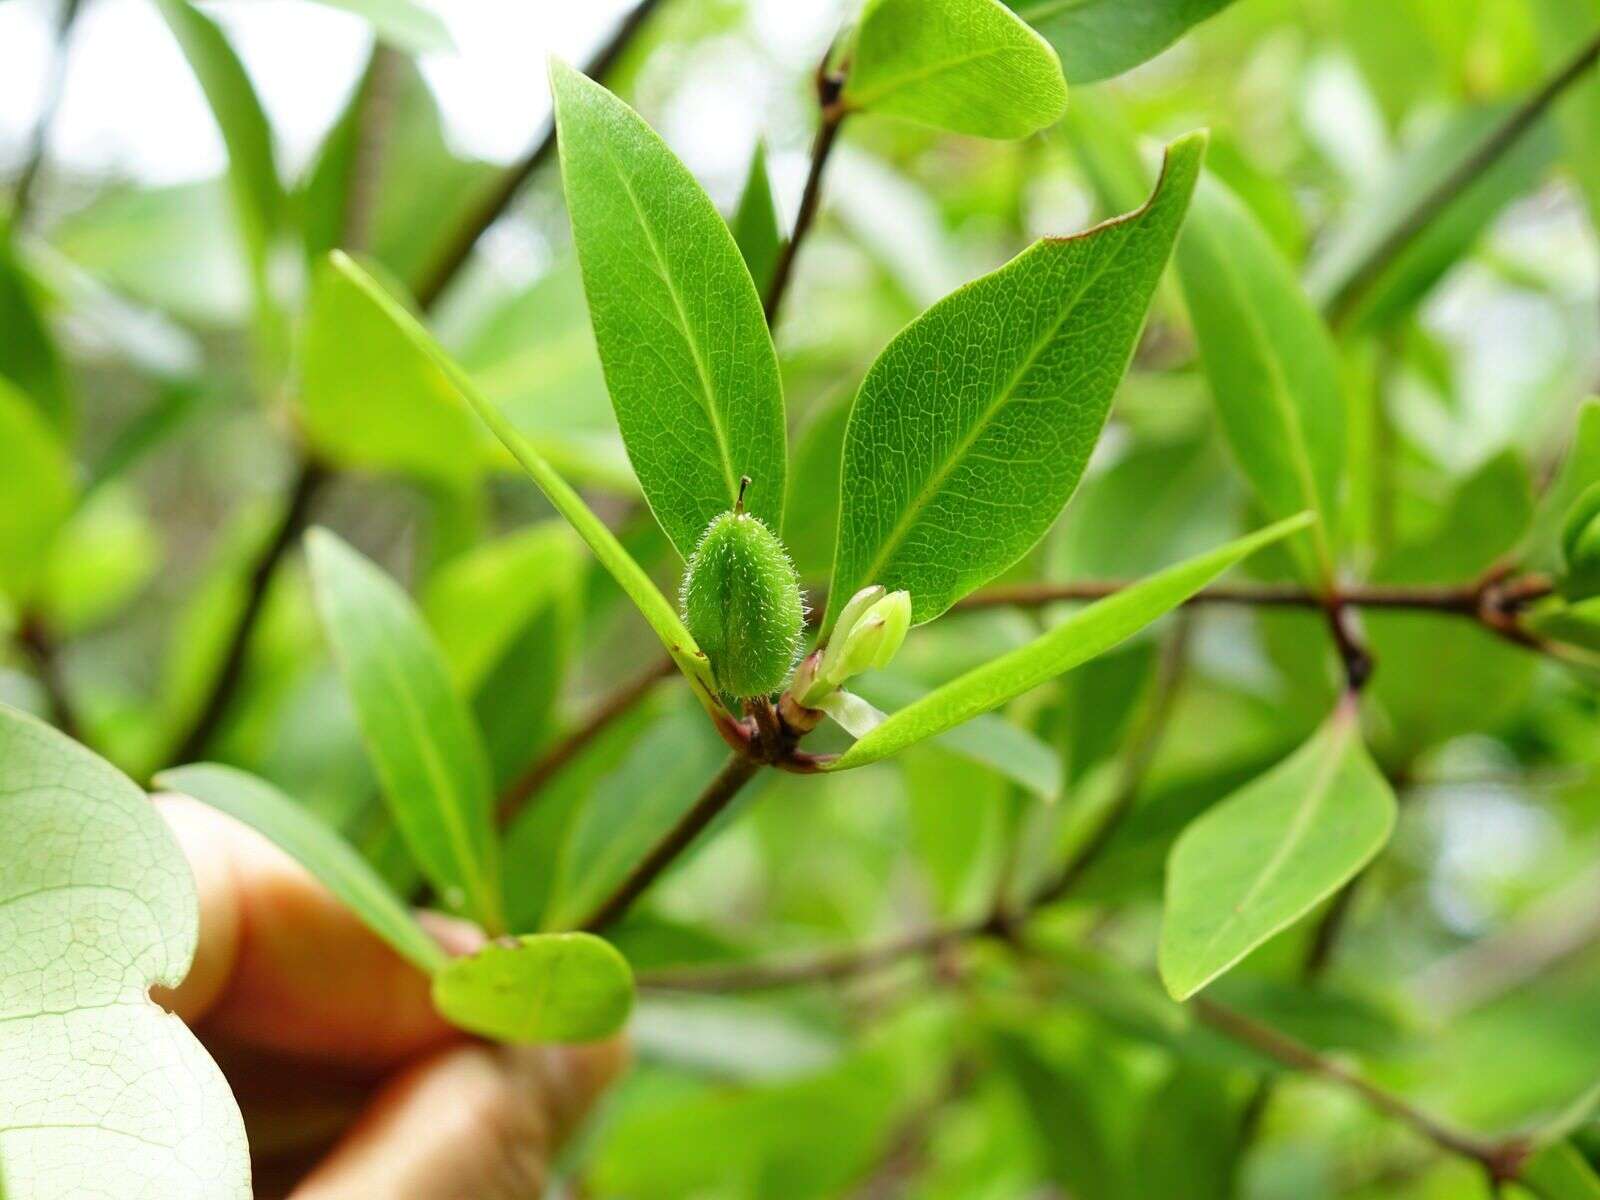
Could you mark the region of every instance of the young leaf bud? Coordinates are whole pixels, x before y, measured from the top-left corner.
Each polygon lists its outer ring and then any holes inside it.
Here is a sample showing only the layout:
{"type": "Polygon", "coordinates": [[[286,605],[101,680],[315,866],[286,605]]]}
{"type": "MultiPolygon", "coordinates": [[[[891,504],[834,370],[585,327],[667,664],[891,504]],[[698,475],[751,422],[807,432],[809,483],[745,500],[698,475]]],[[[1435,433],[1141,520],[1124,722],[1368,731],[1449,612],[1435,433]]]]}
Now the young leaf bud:
{"type": "Polygon", "coordinates": [[[833,635],[816,668],[814,681],[809,681],[801,696],[802,703],[813,705],[838,688],[850,678],[872,668],[887,666],[902,645],[910,625],[911,609],[909,592],[902,590],[885,595],[883,587],[874,585],[858,592],[844,608],[835,626],[833,635]]]}
{"type": "Polygon", "coordinates": [[[1578,601],[1600,594],[1600,481],[1585,488],[1568,510],[1564,521],[1562,545],[1568,571],[1561,587],[1569,600],[1578,601]]]}
{"type": "Polygon", "coordinates": [[[800,649],[804,612],[796,570],[779,540],[759,519],[743,511],[742,500],[733,511],[712,520],[690,558],[682,587],[681,600],[686,627],[707,656],[717,685],[735,698],[768,695],[784,686],[800,649]]]}

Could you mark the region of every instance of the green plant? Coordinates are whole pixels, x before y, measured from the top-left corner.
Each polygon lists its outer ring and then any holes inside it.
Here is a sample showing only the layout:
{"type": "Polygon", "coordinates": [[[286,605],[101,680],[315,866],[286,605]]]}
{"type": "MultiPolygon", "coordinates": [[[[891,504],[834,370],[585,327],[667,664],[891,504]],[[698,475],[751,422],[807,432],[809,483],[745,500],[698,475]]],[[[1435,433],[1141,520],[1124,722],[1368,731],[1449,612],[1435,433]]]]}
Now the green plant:
{"type": "Polygon", "coordinates": [[[452,153],[410,54],[442,45],[439,21],[405,0],[348,2],[379,30],[368,68],[303,179],[285,181],[268,119],[222,25],[186,0],[157,0],[223,132],[241,307],[224,342],[176,377],[128,366],[152,396],[113,436],[55,327],[97,313],[96,271],[129,302],[182,312],[112,244],[100,202],[46,225],[35,202],[41,150],[24,166],[0,240],[0,587],[31,715],[0,707],[0,1185],[6,1196],[66,1197],[128,1177],[164,1196],[205,1175],[220,1196],[249,1194],[241,1125],[213,1063],[143,992],[185,971],[196,921],[180,858],[129,778],[197,798],[264,833],[430,980],[437,1012],[474,1036],[523,1043],[607,1038],[638,1012],[642,1078],[579,1168],[596,1193],[634,1196],[900,1194],[1238,1195],[1600,1195],[1591,1115],[1600,1050],[1589,1019],[1600,985],[1592,955],[1548,981],[1542,968],[1591,941],[1600,612],[1600,404],[1549,384],[1492,438],[1464,416],[1471,359],[1422,308],[1467,261],[1504,290],[1569,300],[1568,283],[1487,240],[1508,202],[1565,169],[1594,214],[1600,8],[1576,32],[1565,0],[1403,9],[1393,30],[1355,0],[1322,17],[1217,1],[867,0],[818,64],[810,165],[787,238],[759,143],[730,218],[622,92],[640,80],[629,46],[697,45],[721,28],[699,5],[640,2],[585,71],[551,60],[552,131],[503,174],[452,153]],[[199,457],[186,433],[221,409],[271,435],[289,466],[283,494],[241,507],[173,626],[148,693],[93,659],[94,644],[162,570],[146,476],[199,457]],[[1489,59],[1523,98],[1487,108],[1461,100],[1377,180],[1354,187],[1315,121],[1258,159],[1231,76],[1246,50],[1266,78],[1276,36],[1327,40],[1355,61],[1376,122],[1416,118],[1489,59]],[[1550,867],[1464,886],[1397,801],[1455,780],[1464,764],[1561,829],[1550,867]],[[986,247],[937,298],[888,231],[823,223],[825,183],[846,130],[856,152],[928,176],[944,210],[920,235],[986,247]],[[555,152],[566,217],[542,230],[559,260],[525,288],[456,288],[478,241],[555,152]],[[126,1046],[131,1071],[186,1071],[151,1134],[141,1094],[112,1095],[70,1039],[77,1023],[126,1046]],[[1066,181],[1106,219],[1080,232],[1024,237],[1036,180],[1066,181]],[[1523,1079],[1453,1081],[1431,1060],[1544,1033],[1523,1079]],[[1530,909],[1466,949],[1450,915],[1567,888],[1584,915],[1530,909]],[[413,915],[424,904],[471,921],[488,941],[453,958],[413,915]],[[1526,1009],[1456,1021],[1496,970],[1532,997],[1526,1009]],[[1200,64],[1107,83],[1195,30],[1200,64]],[[1288,1074],[1331,1087],[1283,1103],[1287,1132],[1257,1123],[1288,1074]],[[1376,1118],[1395,1126],[1369,1160],[1327,1149],[1376,1118]],[[1415,83],[1383,55],[1392,36],[1451,82],[1415,83]],[[1217,129],[1167,137],[1158,170],[1144,139],[1218,105],[1217,129]],[[395,511],[416,536],[401,555],[359,517],[395,511]],[[130,1157],[62,1132],[81,1127],[143,1140],[130,1157]],[[1333,973],[1349,924],[1366,920],[1366,945],[1333,973]],[[840,279],[801,251],[832,235],[840,279]],[[1304,1151],[1278,1179],[1265,1139],[1304,1151]],[[1536,484],[1528,460],[1548,441],[1562,453],[1536,484]],[[110,1097],[75,1115],[61,1090],[110,1097]],[[1308,211],[1330,223],[1309,254],[1308,211]]]}

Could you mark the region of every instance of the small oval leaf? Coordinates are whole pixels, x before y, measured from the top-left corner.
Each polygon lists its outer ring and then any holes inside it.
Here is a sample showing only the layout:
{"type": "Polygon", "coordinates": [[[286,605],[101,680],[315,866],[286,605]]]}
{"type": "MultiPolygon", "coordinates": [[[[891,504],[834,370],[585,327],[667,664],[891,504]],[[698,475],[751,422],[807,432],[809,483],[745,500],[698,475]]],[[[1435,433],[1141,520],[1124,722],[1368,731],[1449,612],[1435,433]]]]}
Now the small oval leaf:
{"type": "Polygon", "coordinates": [[[606,941],[588,933],[531,934],[511,941],[493,943],[474,955],[454,960],[434,978],[433,998],[441,1014],[458,1027],[491,1039],[516,1043],[593,1041],[618,1031],[632,1007],[633,983],[631,968],[621,954],[606,941]]]}

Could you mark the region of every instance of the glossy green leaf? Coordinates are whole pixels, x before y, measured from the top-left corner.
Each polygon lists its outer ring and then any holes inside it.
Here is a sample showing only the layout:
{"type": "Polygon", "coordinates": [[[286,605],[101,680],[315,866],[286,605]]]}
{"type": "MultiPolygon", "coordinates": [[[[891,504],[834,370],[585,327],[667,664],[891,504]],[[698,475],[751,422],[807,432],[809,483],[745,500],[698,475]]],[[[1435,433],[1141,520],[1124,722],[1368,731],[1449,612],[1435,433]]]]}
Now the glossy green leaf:
{"type": "Polygon", "coordinates": [[[683,626],[675,608],[614,535],[532,445],[516,431],[459,366],[437,344],[418,321],[346,256],[336,252],[333,257],[335,267],[359,288],[368,301],[437,366],[534,481],[559,513],[569,522],[645,618],[694,687],[697,698],[713,716],[721,711],[705,659],[683,626]]]}
{"type": "Polygon", "coordinates": [[[1283,256],[1241,201],[1219,183],[1203,180],[1175,256],[1219,420],[1238,465],[1269,518],[1309,510],[1319,516],[1309,538],[1296,540],[1295,547],[1310,578],[1325,579],[1332,571],[1332,545],[1344,455],[1344,424],[1338,359],[1332,338],[1283,256]]]}
{"type": "Polygon", "coordinates": [[[1228,6],[1233,0],[1008,0],[1014,11],[1043,35],[1057,51],[1068,83],[1088,83],[1117,75],[1160,53],[1195,25],[1228,6]]]}
{"type": "Polygon", "coordinates": [[[1175,999],[1187,999],[1275,934],[1299,920],[1349,880],[1384,846],[1394,825],[1396,805],[1392,789],[1374,765],[1361,740],[1357,706],[1347,698],[1318,733],[1297,752],[1190,824],[1173,848],[1169,861],[1159,961],[1162,980],[1175,999]]]}
{"type": "Polygon", "coordinates": [[[1256,551],[1306,527],[1311,517],[1304,514],[1285,520],[1150,577],[1083,608],[1041,637],[945,684],[913,704],[894,713],[834,762],[831,769],[848,769],[876,761],[999,706],[1111,648],[1182,603],[1209,582],[1256,551]]]}
{"type": "Polygon", "coordinates": [[[44,564],[37,603],[50,628],[63,637],[84,633],[121,613],[161,567],[163,556],[162,536],[153,522],[146,516],[129,488],[104,488],[81,501],[54,538],[44,564]]]}
{"type": "Polygon", "coordinates": [[[272,130],[246,70],[217,24],[186,0],[157,0],[158,6],[179,43],[204,92],[228,151],[230,188],[236,220],[247,252],[260,334],[270,361],[283,352],[285,335],[269,278],[273,246],[286,214],[287,203],[276,162],[272,130]]]}
{"type": "Polygon", "coordinates": [[[624,1024],[633,1003],[633,980],[628,963],[611,944],[586,932],[525,935],[512,942],[494,942],[472,955],[452,960],[434,979],[433,998],[441,1015],[464,1030],[500,1041],[522,1043],[593,1041],[616,1032],[624,1024]]]}
{"type": "Polygon", "coordinates": [[[860,18],[842,99],[850,110],[892,115],[950,131],[992,138],[1022,138],[1057,121],[1066,105],[1066,85],[1055,53],[1044,39],[997,0],[868,0],[860,18]]]}
{"type": "MultiPolygon", "coordinates": [[[[1587,200],[1593,224],[1600,228],[1600,78],[1591,71],[1574,83],[1555,111],[1567,152],[1564,156],[1587,200]]],[[[1533,0],[1547,67],[1556,70],[1600,28],[1600,0],[1533,0]]]]}
{"type": "Polygon", "coordinates": [[[305,538],[318,609],[388,804],[417,863],[450,908],[470,916],[493,935],[503,930],[497,842],[492,823],[493,800],[489,766],[479,732],[451,683],[441,654],[407,595],[376,566],[326,530],[314,529],[305,538]]]}
{"type": "Polygon", "coordinates": [[[412,54],[453,50],[454,46],[445,24],[435,12],[409,0],[317,0],[326,5],[353,13],[365,19],[382,39],[398,49],[412,54]]]}
{"type": "Polygon", "coordinates": [[[766,295],[783,242],[767,169],[765,143],[758,142],[752,156],[738,206],[730,222],[730,227],[759,295],[766,295]]]}
{"type": "Polygon", "coordinates": [[[64,439],[69,436],[74,422],[74,404],[65,366],[37,300],[33,284],[16,254],[8,219],[0,214],[0,378],[8,379],[37,405],[64,439]]]}
{"type": "Polygon", "coordinates": [[[622,436],[647,501],[680,554],[687,558],[712,518],[734,507],[743,475],[751,479],[744,506],[773,530],[781,528],[786,466],[783,401],[776,360],[754,284],[727,226],[699,185],[650,127],[611,92],[554,59],[550,65],[564,183],[595,336],[622,436]]]}
{"type": "Polygon", "coordinates": [[[298,862],[362,920],[369,929],[419,969],[432,975],[450,960],[440,945],[417,923],[408,905],[395,894],[367,861],[331,827],[266,781],[240,770],[217,764],[198,764],[165,771],[156,777],[155,786],[194,797],[255,829],[298,862]]]}
{"type": "Polygon", "coordinates": [[[346,275],[325,264],[318,268],[304,334],[299,395],[300,424],[312,449],[336,465],[409,474],[455,486],[464,486],[478,476],[484,456],[483,431],[441,369],[380,311],[374,308],[359,286],[346,275]]]}
{"type": "Polygon", "coordinates": [[[0,380],[0,595],[21,606],[29,601],[45,567],[48,548],[71,512],[74,496],[71,465],[52,425],[34,404],[4,380],[0,380]]]}
{"type": "Polygon", "coordinates": [[[114,768],[68,738],[15,710],[0,706],[0,944],[0,1170],[8,1196],[30,1200],[79,1200],[91,1196],[201,1196],[247,1200],[251,1194],[249,1157],[240,1113],[219,1070],[184,1024],[150,1002],[151,985],[177,986],[190,969],[198,938],[198,904],[190,869],[172,834],[141,790],[114,768]]]}
{"type": "Polygon", "coordinates": [[[1204,153],[1205,135],[1196,133],[1171,144],[1161,179],[1145,208],[1076,236],[1042,240],[1001,269],[962,288],[928,310],[890,342],[863,381],[846,430],[839,539],[824,630],[831,628],[837,606],[868,584],[910,591],[915,622],[924,623],[1019,559],[1049,528],[1074,490],[1098,438],[1188,205],[1204,153]]]}

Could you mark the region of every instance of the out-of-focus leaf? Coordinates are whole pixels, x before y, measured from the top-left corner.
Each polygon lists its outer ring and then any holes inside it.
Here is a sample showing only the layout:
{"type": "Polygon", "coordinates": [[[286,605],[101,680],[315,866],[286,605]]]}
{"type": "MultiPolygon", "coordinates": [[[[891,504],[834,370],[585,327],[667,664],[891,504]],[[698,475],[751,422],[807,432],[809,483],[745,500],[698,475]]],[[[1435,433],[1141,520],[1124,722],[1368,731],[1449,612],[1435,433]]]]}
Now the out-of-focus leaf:
{"type": "Polygon", "coordinates": [[[285,217],[287,201],[278,172],[271,128],[246,70],[216,23],[186,0],[157,0],[157,5],[179,43],[204,92],[228,150],[230,187],[235,214],[247,253],[260,334],[270,362],[286,351],[282,318],[273,295],[270,274],[273,247],[285,217]]]}
{"type": "Polygon", "coordinates": [[[1008,0],[1013,10],[1047,38],[1059,55],[1063,72],[1069,83],[1088,83],[1118,75],[1166,49],[1193,26],[1226,7],[1233,0],[1008,0]]]}
{"type": "Polygon", "coordinates": [[[1046,1057],[1025,1036],[1007,1032],[996,1038],[996,1047],[1004,1072],[1015,1084],[1023,1097],[1025,1112],[1031,1117],[1048,1177],[1072,1195],[1101,1197],[1119,1195],[1121,1188],[1116,1156],[1097,1103],[1101,1089],[1089,1085],[1090,1072],[1046,1057]]]}
{"type": "Polygon", "coordinates": [[[622,435],[646,499],[681,555],[687,559],[713,517],[732,509],[741,492],[741,476],[750,478],[744,507],[774,530],[781,528],[786,472],[784,412],[776,359],[756,291],[729,229],[699,185],[650,127],[611,92],[555,60],[550,65],[565,189],[597,343],[622,435]]]}
{"type": "MultiPolygon", "coordinates": [[[[1422,612],[1372,611],[1363,616],[1376,667],[1370,690],[1392,720],[1391,734],[1402,757],[1462,733],[1489,729],[1518,705],[1537,666],[1534,655],[1460,619],[1422,612]]],[[[1525,535],[1532,516],[1531,490],[1526,469],[1514,452],[1507,451],[1489,460],[1459,485],[1432,530],[1399,546],[1374,568],[1373,579],[1391,584],[1467,583],[1512,550],[1525,535]]]]}
{"type": "Polygon", "coordinates": [[[149,1001],[150,986],[176,987],[189,971],[198,941],[198,904],[190,869],[172,834],[144,794],[114,768],[56,731],[8,707],[0,711],[0,923],[0,1167],[7,1196],[32,1200],[75,1200],[87,1196],[214,1196],[221,1200],[247,1200],[251,1194],[249,1157],[240,1114],[222,1074],[184,1024],[149,1001]]]}
{"type": "Polygon", "coordinates": [[[1307,239],[1307,233],[1299,199],[1289,182],[1280,175],[1262,169],[1247,153],[1236,136],[1214,133],[1207,159],[1208,171],[1221,181],[1248,207],[1263,231],[1267,233],[1282,255],[1292,263],[1300,263],[1307,239]]]}
{"type": "Polygon", "coordinates": [[[1002,705],[1047,680],[1105,652],[1182,603],[1195,592],[1257,550],[1307,526],[1310,514],[1303,514],[1268,527],[1150,577],[1086,607],[1034,641],[949,682],[917,702],[893,714],[832,764],[830,769],[843,770],[871,763],[1002,705]]]}
{"type": "Polygon", "coordinates": [[[633,977],[627,962],[610,943],[587,933],[550,933],[521,936],[511,943],[493,943],[469,956],[454,959],[434,977],[433,999],[441,1014],[458,1027],[481,1036],[514,1043],[577,1042],[596,1040],[616,1032],[626,1019],[633,1002],[633,977]]]}
{"type": "Polygon", "coordinates": [[[899,759],[906,783],[907,816],[915,858],[926,874],[940,913],[960,914],[978,912],[993,894],[993,868],[1002,844],[1003,824],[1010,788],[1004,778],[973,760],[959,756],[936,743],[924,744],[899,759]]]}
{"type": "Polygon", "coordinates": [[[1058,120],[1066,103],[1066,86],[1057,56],[1044,39],[997,0],[869,0],[860,17],[842,100],[849,109],[897,116],[954,132],[992,138],[1022,138],[1058,120]]]}
{"type": "Polygon", "coordinates": [[[610,530],[526,439],[510,426],[504,417],[412,316],[346,256],[334,254],[334,266],[355,284],[375,310],[385,316],[418,350],[427,355],[532,478],[551,503],[572,526],[631,599],[691,683],[697,699],[714,718],[722,712],[705,658],[683,625],[676,610],[610,530]]]}
{"type": "Polygon", "coordinates": [[[118,614],[144,586],[160,566],[162,554],[161,534],[124,489],[104,489],[79,506],[61,528],[49,550],[40,587],[39,605],[50,629],[64,636],[79,634],[118,614]]]}
{"type": "Polygon", "coordinates": [[[1173,849],[1169,864],[1159,960],[1163,981],[1174,998],[1186,1000],[1266,940],[1299,919],[1356,874],[1384,845],[1395,822],[1395,796],[1361,743],[1357,706],[1343,701],[1323,729],[1298,752],[1190,825],[1173,849]]]}
{"type": "Polygon", "coordinates": [[[1338,359],[1331,336],[1285,260],[1243,204],[1224,187],[1208,179],[1197,190],[1192,212],[1176,251],[1176,260],[1221,426],[1240,469],[1253,488],[1263,512],[1274,518],[1309,509],[1319,516],[1309,535],[1293,544],[1309,577],[1322,580],[1332,572],[1332,547],[1344,453],[1344,418],[1338,359]]]}
{"type": "Polygon", "coordinates": [[[1539,497],[1531,525],[1524,540],[1521,558],[1532,568],[1555,572],[1561,565],[1561,530],[1566,513],[1581,492],[1600,477],[1600,399],[1590,398],[1579,407],[1571,440],[1566,450],[1559,473],[1539,497]]]}
{"type": "Polygon", "coordinates": [[[336,831],[266,781],[234,768],[213,764],[196,764],[162,772],[155,780],[156,786],[193,797],[251,826],[297,861],[355,913],[381,939],[420,970],[433,975],[450,961],[438,943],[417,923],[408,906],[396,895],[371,867],[336,831]]]}
{"type": "Polygon", "coordinates": [[[1570,1141],[1563,1140],[1545,1147],[1534,1154],[1523,1167],[1518,1178],[1521,1184],[1541,1200],[1600,1200],[1600,1176],[1570,1141]]]}
{"type": "Polygon", "coordinates": [[[602,1136],[591,1175],[597,1192],[644,1200],[666,1200],[725,1192],[777,1200],[799,1200],[841,1193],[870,1166],[893,1132],[893,1121],[904,1105],[896,1071],[883,1052],[869,1049],[820,1074],[767,1086],[740,1088],[717,1086],[639,1106],[623,1115],[602,1136]]]}
{"type": "Polygon", "coordinates": [[[116,291],[203,329],[230,327],[243,322],[250,311],[251,289],[227,193],[219,179],[164,188],[111,191],[65,219],[50,233],[55,245],[69,260],[116,291]]]}
{"type": "Polygon", "coordinates": [[[436,13],[409,0],[317,0],[321,3],[356,14],[370,23],[380,38],[402,51],[412,54],[450,50],[455,47],[444,23],[436,13]]]}
{"type": "Polygon", "coordinates": [[[1385,324],[1408,310],[1469,250],[1502,207],[1534,184],[1553,156],[1553,138],[1547,126],[1534,129],[1484,170],[1376,275],[1361,278],[1364,263],[1431,190],[1481,144],[1486,135],[1507,116],[1507,106],[1465,109],[1454,115],[1426,141],[1397,160],[1390,174],[1353,203],[1348,223],[1331,233],[1307,275],[1307,286],[1320,305],[1338,322],[1369,327],[1385,324]]]}
{"type": "Polygon", "coordinates": [[[837,537],[843,443],[854,396],[842,391],[819,406],[802,429],[795,450],[782,538],[792,557],[802,581],[823,579],[833,564],[837,537]]]}
{"type": "Polygon", "coordinates": [[[1021,557],[1046,531],[1076,487],[1099,435],[1188,205],[1204,153],[1205,135],[1190,135],[1171,144],[1161,180],[1144,209],[1075,237],[1042,240],[999,270],[960,289],[919,317],[887,346],[863,381],[846,430],[839,538],[824,633],[848,597],[871,583],[910,591],[914,623],[927,622],[1021,557]]]}
{"type": "Polygon", "coordinates": [[[577,260],[568,258],[526,289],[491,309],[455,347],[457,359],[519,431],[536,441],[563,472],[614,490],[637,494],[638,486],[621,443],[589,321],[577,260]]]}
{"type": "Polygon", "coordinates": [[[314,529],[306,539],[318,607],[387,800],[414,858],[450,908],[475,918],[492,936],[504,931],[497,842],[492,823],[493,798],[489,766],[480,736],[450,680],[441,654],[409,599],[381,570],[326,530],[314,529]]]}
{"type": "Polygon", "coordinates": [[[0,594],[22,609],[31,599],[44,569],[49,548],[70,512],[75,498],[71,464],[46,416],[18,390],[0,379],[0,491],[0,594]]]}
{"type": "Polygon", "coordinates": [[[1150,1196],[1181,1196],[1195,1200],[1226,1200],[1234,1194],[1234,1182],[1240,1150],[1238,1107],[1222,1074],[1180,1063],[1162,1087],[1152,1095],[1139,1127],[1129,1173],[1132,1194],[1150,1196]]]}
{"type": "Polygon", "coordinates": [[[579,924],[623,879],[627,873],[687,811],[725,753],[725,747],[696,714],[685,712],[663,719],[636,741],[619,767],[592,790],[572,820],[560,860],[555,891],[545,922],[547,928],[567,928],[579,924]]]}
{"type": "Polygon", "coordinates": [[[764,296],[770,283],[783,240],[767,170],[765,144],[759,141],[753,152],[739,204],[729,224],[737,245],[755,284],[758,294],[764,296]]]}
{"type": "MultiPolygon", "coordinates": [[[[1566,158],[1588,201],[1592,221],[1600,228],[1600,79],[1591,73],[1573,84],[1555,110],[1566,145],[1566,158]]],[[[1552,70],[1564,63],[1600,29],[1600,3],[1595,0],[1533,0],[1546,60],[1552,70]]]]}
{"type": "Polygon", "coordinates": [[[188,383],[174,382],[164,386],[155,400],[123,428],[91,465],[84,488],[87,496],[118,479],[180,429],[202,406],[202,395],[198,388],[188,383]]]}
{"type": "Polygon", "coordinates": [[[378,309],[349,277],[325,264],[318,270],[304,337],[299,402],[302,429],[314,451],[341,465],[413,474],[456,487],[467,487],[479,474],[485,455],[482,431],[441,369],[378,309]]]}
{"type": "Polygon", "coordinates": [[[8,379],[42,411],[63,439],[69,438],[74,422],[74,405],[66,370],[49,328],[36,301],[31,282],[14,252],[9,221],[0,215],[0,377],[8,379]]]}

